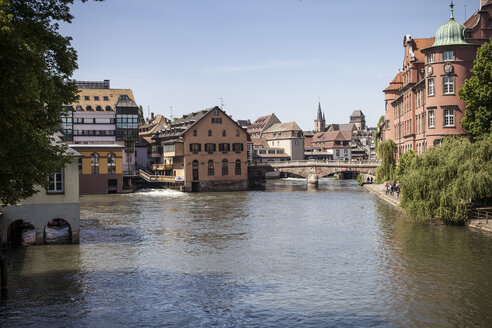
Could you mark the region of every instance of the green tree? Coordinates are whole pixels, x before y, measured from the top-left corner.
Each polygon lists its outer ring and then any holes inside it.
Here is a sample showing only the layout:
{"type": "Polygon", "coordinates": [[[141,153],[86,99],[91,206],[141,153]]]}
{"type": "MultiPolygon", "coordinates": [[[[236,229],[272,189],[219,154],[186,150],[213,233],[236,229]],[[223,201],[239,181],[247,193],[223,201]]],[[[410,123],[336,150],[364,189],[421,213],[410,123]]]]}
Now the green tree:
{"type": "Polygon", "coordinates": [[[143,108],[140,104],[138,111],[138,123],[141,124],[145,123],[144,115],[143,110],[143,108]]]}
{"type": "Polygon", "coordinates": [[[71,38],[58,34],[59,22],[71,23],[70,5],[74,0],[0,0],[0,166],[0,205],[4,206],[17,203],[20,199],[33,195],[37,189],[37,185],[47,187],[49,176],[71,159],[65,155],[64,147],[53,142],[52,136],[59,128],[61,115],[65,104],[75,101],[77,90],[75,84],[68,81],[76,67],[76,51],[70,45],[71,38]]]}
{"type": "Polygon", "coordinates": [[[376,183],[381,183],[385,181],[393,179],[396,165],[396,156],[397,146],[392,139],[382,142],[378,143],[376,150],[377,156],[381,160],[381,164],[376,170],[376,183]]]}
{"type": "Polygon", "coordinates": [[[492,137],[471,144],[467,138],[446,138],[440,147],[432,147],[423,155],[413,157],[401,179],[401,205],[411,217],[420,220],[426,220],[435,218],[454,223],[463,223],[467,218],[467,208],[474,203],[485,200],[490,200],[492,196],[492,137]]]}
{"type": "Polygon", "coordinates": [[[399,181],[404,176],[405,172],[410,165],[410,164],[417,155],[416,155],[415,151],[411,150],[403,154],[399,159],[399,161],[395,171],[395,179],[399,181]]]}
{"type": "Polygon", "coordinates": [[[473,140],[478,140],[483,139],[492,134],[492,44],[489,42],[484,44],[478,49],[477,56],[474,62],[474,66],[471,70],[475,75],[466,80],[463,86],[459,91],[459,97],[465,101],[467,108],[464,117],[460,122],[463,128],[469,132],[473,140]]]}

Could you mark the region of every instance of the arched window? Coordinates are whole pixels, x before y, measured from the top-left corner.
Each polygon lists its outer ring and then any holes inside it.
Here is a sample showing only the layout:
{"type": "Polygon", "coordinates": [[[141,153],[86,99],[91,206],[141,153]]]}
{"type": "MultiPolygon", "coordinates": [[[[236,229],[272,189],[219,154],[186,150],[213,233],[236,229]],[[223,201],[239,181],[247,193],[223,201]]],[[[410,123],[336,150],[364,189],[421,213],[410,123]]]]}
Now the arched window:
{"type": "Polygon", "coordinates": [[[97,106],[96,107],[96,111],[103,111],[102,107],[99,105],[97,106]]]}
{"type": "Polygon", "coordinates": [[[226,137],[226,130],[223,130],[222,135],[224,137],[226,137]]]}
{"type": "Polygon", "coordinates": [[[223,159],[222,162],[222,176],[227,176],[228,174],[228,161],[227,159],[223,159]]]}
{"type": "Polygon", "coordinates": [[[236,130],[236,137],[239,137],[240,135],[240,134],[239,130],[236,130]]]}
{"type": "Polygon", "coordinates": [[[235,162],[235,175],[241,175],[241,162],[238,158],[235,162]]]}
{"type": "Polygon", "coordinates": [[[110,107],[109,105],[105,107],[106,112],[107,111],[111,111],[112,110],[111,105],[110,107]]]}
{"type": "Polygon", "coordinates": [[[87,107],[86,105],[86,111],[93,111],[93,110],[92,106],[88,105],[87,107]]]}
{"type": "Polygon", "coordinates": [[[78,164],[79,174],[82,174],[83,160],[80,156],[78,159],[78,164]]]}
{"type": "Polygon", "coordinates": [[[193,130],[193,136],[197,136],[197,130],[193,130]]]}
{"type": "Polygon", "coordinates": [[[108,161],[108,174],[115,173],[116,173],[116,156],[114,153],[110,153],[109,155],[108,153],[107,163],[108,161]]]}
{"type": "Polygon", "coordinates": [[[208,130],[208,136],[212,136],[212,131],[210,130],[208,130]]]}
{"type": "Polygon", "coordinates": [[[196,160],[195,159],[192,163],[192,175],[193,181],[198,181],[199,179],[199,162],[196,160]]]}
{"type": "Polygon", "coordinates": [[[83,109],[84,108],[80,105],[77,105],[76,107],[76,111],[82,111],[83,109]]]}
{"type": "Polygon", "coordinates": [[[208,176],[214,176],[214,162],[213,160],[209,160],[208,163],[208,176]]]}
{"type": "Polygon", "coordinates": [[[91,173],[94,174],[99,174],[99,154],[95,153],[91,155],[91,173]]]}

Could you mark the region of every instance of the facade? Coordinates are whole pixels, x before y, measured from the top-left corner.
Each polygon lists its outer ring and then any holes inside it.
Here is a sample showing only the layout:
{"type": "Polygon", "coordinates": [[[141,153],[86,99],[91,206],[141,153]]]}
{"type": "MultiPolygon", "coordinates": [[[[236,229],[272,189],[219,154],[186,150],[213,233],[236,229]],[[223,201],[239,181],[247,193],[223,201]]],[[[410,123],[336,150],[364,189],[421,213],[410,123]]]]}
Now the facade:
{"type": "Polygon", "coordinates": [[[263,131],[267,129],[274,124],[279,123],[281,123],[279,119],[276,117],[274,113],[272,113],[272,114],[264,116],[262,116],[258,118],[247,128],[247,132],[252,140],[259,139],[263,136],[262,135],[263,131]]]}
{"type": "Polygon", "coordinates": [[[466,135],[466,131],[461,126],[459,122],[463,118],[466,107],[465,103],[458,97],[458,91],[462,86],[465,80],[472,75],[471,71],[478,47],[489,40],[492,35],[492,0],[482,0],[478,11],[467,20],[464,25],[455,21],[453,14],[453,4],[451,4],[451,17],[449,21],[438,29],[434,38],[414,39],[409,35],[404,36],[403,44],[405,51],[402,72],[398,73],[388,87],[384,90],[385,96],[385,121],[380,134],[384,140],[390,139],[394,140],[398,147],[398,154],[401,155],[409,150],[414,150],[418,153],[424,153],[429,147],[438,146],[444,137],[451,135],[466,135]]]}
{"type": "Polygon", "coordinates": [[[271,125],[268,129],[263,130],[261,138],[266,142],[269,148],[283,148],[285,153],[290,156],[291,160],[304,160],[304,141],[303,132],[295,122],[289,122],[285,123],[278,123],[271,125]]]}
{"type": "Polygon", "coordinates": [[[63,140],[73,148],[83,155],[80,165],[80,194],[95,193],[122,192],[125,185],[130,189],[132,179],[136,176],[135,161],[135,143],[138,137],[138,107],[135,102],[132,90],[128,89],[111,89],[109,80],[103,81],[76,81],[79,91],[79,97],[78,101],[67,106],[60,130],[63,134],[63,140]],[[108,169],[110,173],[106,173],[106,166],[101,163],[101,170],[95,169],[99,160],[108,161],[112,167],[117,167],[115,172],[112,168],[108,169]]]}
{"type": "MultiPolygon", "coordinates": [[[[17,224],[21,225],[26,224],[33,226],[35,231],[37,244],[44,244],[45,236],[45,228],[51,220],[62,219],[69,225],[72,243],[78,243],[80,227],[79,222],[80,215],[79,196],[79,182],[78,163],[77,158],[81,155],[69,148],[68,151],[75,159],[59,171],[54,173],[50,181],[50,185],[48,189],[39,188],[39,192],[28,198],[23,200],[18,204],[14,206],[8,206],[1,209],[0,220],[0,229],[2,245],[0,247],[6,247],[12,239],[12,234],[17,224]]],[[[53,142],[62,142],[56,136],[53,142]]]]}
{"type": "Polygon", "coordinates": [[[144,123],[139,125],[138,129],[139,131],[139,137],[135,147],[135,163],[136,169],[150,169],[152,164],[160,164],[160,153],[158,152],[159,148],[157,142],[151,138],[159,131],[170,125],[170,121],[162,115],[151,113],[151,117],[144,123]]]}
{"type": "Polygon", "coordinates": [[[313,150],[309,157],[313,159],[340,160],[352,160],[352,145],[351,147],[352,133],[348,130],[339,130],[337,131],[331,131],[316,133],[312,139],[311,143],[313,150]]]}
{"type": "Polygon", "coordinates": [[[361,110],[355,110],[350,116],[350,123],[355,125],[358,131],[365,131],[366,129],[366,123],[365,116],[362,112],[361,110]]]}
{"type": "Polygon", "coordinates": [[[234,120],[218,107],[191,113],[184,116],[156,134],[153,139],[157,141],[162,149],[161,164],[154,165],[155,173],[182,184],[184,191],[223,191],[246,190],[248,186],[247,157],[246,145],[247,141],[247,133],[234,120]]]}

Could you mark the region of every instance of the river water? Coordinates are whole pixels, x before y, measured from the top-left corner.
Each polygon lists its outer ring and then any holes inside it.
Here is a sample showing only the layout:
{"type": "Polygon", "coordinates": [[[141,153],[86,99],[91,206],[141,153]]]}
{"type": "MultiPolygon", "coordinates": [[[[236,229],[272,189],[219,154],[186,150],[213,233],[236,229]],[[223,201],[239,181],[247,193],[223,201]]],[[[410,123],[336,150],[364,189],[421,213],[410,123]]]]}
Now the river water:
{"type": "Polygon", "coordinates": [[[81,198],[81,245],[50,245],[23,247],[9,253],[9,298],[0,302],[0,327],[120,327],[124,326],[221,327],[492,327],[492,235],[462,227],[429,226],[408,222],[401,213],[352,181],[322,180],[319,188],[306,190],[306,181],[289,179],[269,182],[265,191],[222,193],[182,193],[170,190],[152,190],[124,195],[85,196],[81,198]]]}

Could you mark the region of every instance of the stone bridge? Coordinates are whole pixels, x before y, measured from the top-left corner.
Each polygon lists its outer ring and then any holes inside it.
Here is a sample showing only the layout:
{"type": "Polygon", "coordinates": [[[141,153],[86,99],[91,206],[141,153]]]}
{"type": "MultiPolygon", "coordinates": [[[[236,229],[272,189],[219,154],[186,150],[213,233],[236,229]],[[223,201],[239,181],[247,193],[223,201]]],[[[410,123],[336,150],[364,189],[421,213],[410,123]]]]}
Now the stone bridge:
{"type": "Polygon", "coordinates": [[[308,184],[317,185],[319,178],[334,175],[341,175],[351,172],[363,174],[366,177],[375,177],[376,168],[381,164],[377,161],[319,161],[309,160],[307,161],[272,162],[268,163],[275,171],[285,173],[292,177],[300,177],[308,179],[308,184]]]}

